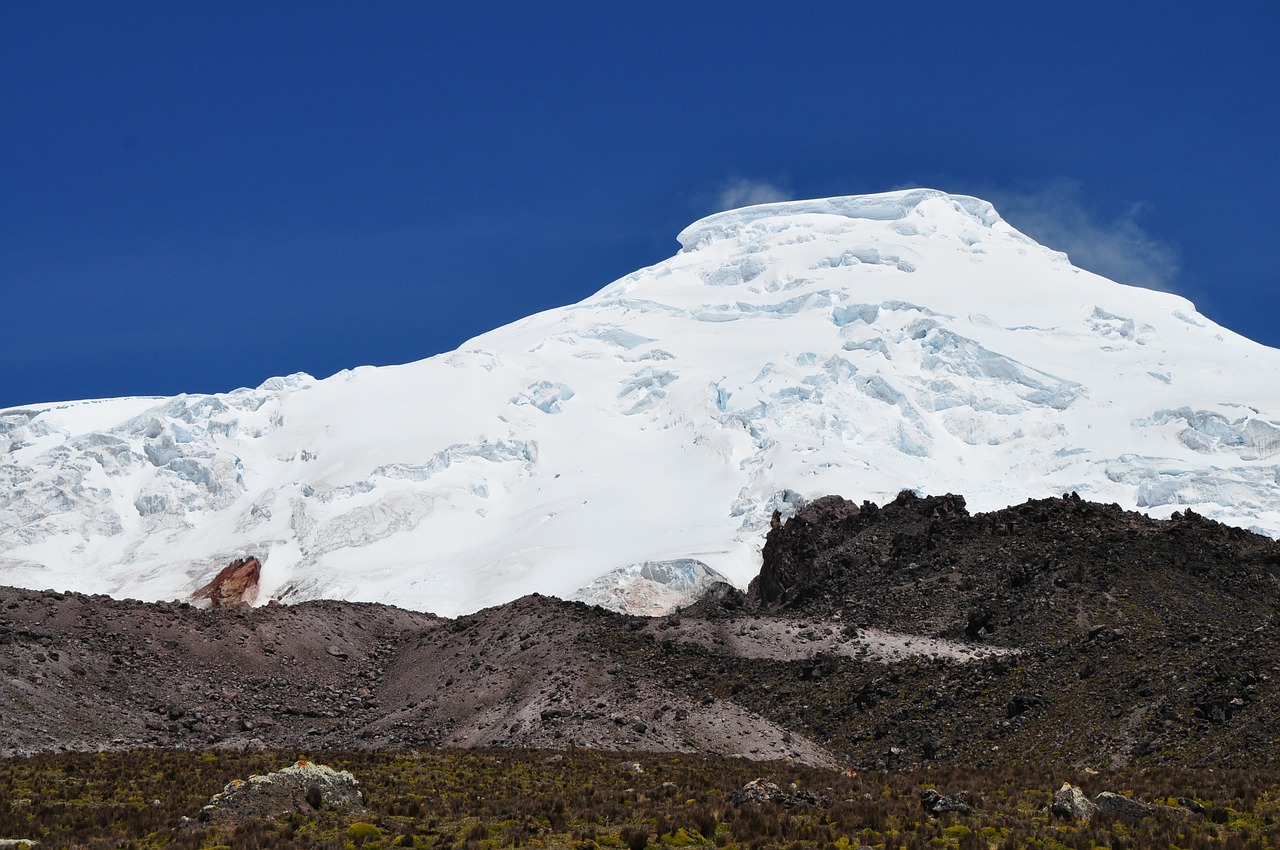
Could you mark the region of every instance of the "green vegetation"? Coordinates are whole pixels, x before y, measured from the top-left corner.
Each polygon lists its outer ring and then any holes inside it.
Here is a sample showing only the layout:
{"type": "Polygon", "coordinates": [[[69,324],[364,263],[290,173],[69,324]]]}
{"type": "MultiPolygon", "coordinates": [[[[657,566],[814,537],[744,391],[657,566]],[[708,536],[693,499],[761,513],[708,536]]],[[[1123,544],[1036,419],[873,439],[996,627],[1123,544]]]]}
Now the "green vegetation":
{"type": "Polygon", "coordinates": [[[569,848],[573,850],[632,850],[713,847],[723,850],[852,850],[865,844],[876,848],[1054,848],[1280,848],[1280,774],[1225,770],[1170,770],[1088,774],[1012,765],[971,771],[940,767],[925,771],[849,775],[796,765],[766,764],[708,756],[505,750],[475,751],[285,753],[140,750],[126,753],[46,755],[0,761],[0,837],[38,839],[42,848],[244,848],[428,848],[432,850],[503,850],[507,848],[569,848]],[[352,772],[361,782],[368,810],[357,813],[297,811],[230,824],[197,820],[182,826],[182,816],[193,817],[229,781],[283,768],[301,756],[352,772]],[[1195,800],[1203,813],[1167,814],[1132,821],[1100,819],[1070,824],[1049,817],[1050,795],[1065,779],[1092,795],[1107,789],[1159,804],[1195,800]],[[829,805],[731,804],[729,795],[757,776],[831,801],[829,805]],[[948,795],[964,790],[975,808],[966,814],[927,815],[919,796],[926,787],[948,795]],[[640,761],[642,774],[618,769],[622,761],[640,761]]]}

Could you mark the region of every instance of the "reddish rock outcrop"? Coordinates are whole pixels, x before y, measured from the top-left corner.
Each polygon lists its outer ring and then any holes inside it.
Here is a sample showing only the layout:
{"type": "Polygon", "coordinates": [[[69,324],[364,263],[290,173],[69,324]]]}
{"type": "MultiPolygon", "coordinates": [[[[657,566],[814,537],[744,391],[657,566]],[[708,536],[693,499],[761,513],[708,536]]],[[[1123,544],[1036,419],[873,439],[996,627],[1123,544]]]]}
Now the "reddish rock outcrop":
{"type": "Polygon", "coordinates": [[[252,605],[258,597],[261,563],[257,558],[252,556],[234,561],[218,573],[213,580],[192,594],[192,600],[208,600],[213,608],[233,607],[242,604],[252,605]]]}

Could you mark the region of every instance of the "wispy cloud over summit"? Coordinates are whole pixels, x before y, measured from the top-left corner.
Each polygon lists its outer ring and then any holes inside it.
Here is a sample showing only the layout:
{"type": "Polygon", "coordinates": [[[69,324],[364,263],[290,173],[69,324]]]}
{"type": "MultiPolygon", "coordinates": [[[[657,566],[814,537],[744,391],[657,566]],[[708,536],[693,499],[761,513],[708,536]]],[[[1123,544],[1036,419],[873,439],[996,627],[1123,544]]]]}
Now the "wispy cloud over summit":
{"type": "Polygon", "coordinates": [[[1132,203],[1119,214],[1102,214],[1086,204],[1078,181],[1059,178],[1039,188],[989,192],[990,198],[1005,219],[1032,238],[1052,248],[1065,252],[1074,264],[1120,282],[1165,291],[1175,291],[1180,264],[1179,249],[1175,244],[1154,237],[1147,232],[1139,221],[1145,205],[1140,202],[1132,203]]]}
{"type": "Polygon", "coordinates": [[[715,211],[723,211],[748,206],[790,200],[794,199],[792,194],[772,182],[742,178],[735,178],[728,181],[718,189],[714,199],[715,211]]]}

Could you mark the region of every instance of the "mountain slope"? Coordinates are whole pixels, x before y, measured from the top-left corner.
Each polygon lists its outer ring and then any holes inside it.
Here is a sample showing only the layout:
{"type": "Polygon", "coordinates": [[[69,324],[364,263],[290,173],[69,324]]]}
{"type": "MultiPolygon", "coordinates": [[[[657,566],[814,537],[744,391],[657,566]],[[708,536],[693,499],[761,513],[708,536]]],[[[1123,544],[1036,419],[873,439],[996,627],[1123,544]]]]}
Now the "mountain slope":
{"type": "Polygon", "coordinates": [[[805,499],[831,492],[882,500],[904,489],[964,493],[979,511],[1067,491],[1164,516],[1182,507],[1274,535],[1280,532],[1280,400],[1275,383],[1280,354],[1214,325],[1178,296],[1123,286],[1084,271],[1014,230],[985,202],[926,189],[891,194],[766,205],[711,216],[682,231],[680,254],[621,279],[578,304],[541,313],[473,339],[456,351],[404,366],[355,369],[321,381],[299,374],[223,395],[79,402],[0,411],[0,582],[160,599],[187,595],[238,556],[262,560],[260,598],[380,600],[452,616],[535,592],[568,596],[592,582],[591,598],[652,598],[653,593],[608,592],[612,570],[628,588],[643,563],[675,576],[696,560],[701,582],[722,575],[742,587],[755,573],[772,512],[790,515],[805,499]]]}
{"type": "Polygon", "coordinates": [[[319,601],[292,606],[200,610],[188,605],[0,588],[0,755],[59,749],[270,746],[286,748],[569,747],[732,754],[866,768],[993,765],[1262,767],[1280,756],[1280,646],[1270,638],[1280,597],[1280,542],[1188,513],[1161,521],[1068,495],[970,516],[960,496],[917,497],[907,492],[882,506],[821,497],[767,535],[762,573],[747,593],[727,589],[671,616],[638,617],[536,595],[451,620],[388,606],[319,601]]]}

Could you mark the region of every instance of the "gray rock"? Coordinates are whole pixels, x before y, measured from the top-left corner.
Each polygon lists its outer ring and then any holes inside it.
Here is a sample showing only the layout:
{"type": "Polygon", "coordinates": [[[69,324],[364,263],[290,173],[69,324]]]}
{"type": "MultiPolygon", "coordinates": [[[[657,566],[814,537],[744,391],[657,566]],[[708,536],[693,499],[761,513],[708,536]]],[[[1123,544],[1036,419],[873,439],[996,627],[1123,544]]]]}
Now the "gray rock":
{"type": "Polygon", "coordinates": [[[1203,815],[1208,814],[1204,806],[1194,799],[1185,797],[1179,797],[1177,801],[1180,806],[1192,813],[1203,815]]]}
{"type": "Polygon", "coordinates": [[[327,766],[300,760],[294,765],[266,775],[254,775],[247,780],[233,780],[202,809],[197,818],[201,822],[213,821],[225,825],[234,825],[258,818],[268,818],[292,812],[308,814],[323,808],[348,813],[364,813],[363,797],[356,779],[348,771],[337,771],[327,766]]]}
{"type": "Polygon", "coordinates": [[[962,791],[954,796],[944,796],[931,788],[921,793],[921,804],[925,811],[931,814],[940,814],[948,812],[967,813],[972,811],[967,792],[962,791]]]}
{"type": "Polygon", "coordinates": [[[1109,817],[1127,819],[1138,819],[1165,811],[1169,812],[1180,811],[1166,806],[1158,806],[1129,798],[1112,792],[1104,791],[1094,797],[1093,802],[1098,814],[1109,817]]]}
{"type": "Polygon", "coordinates": [[[733,793],[729,799],[731,804],[739,806],[755,803],[773,803],[789,809],[799,805],[806,805],[825,808],[832,804],[829,795],[817,795],[809,791],[800,790],[794,782],[789,787],[788,792],[784,792],[777,784],[758,777],[733,793]]]}
{"type": "Polygon", "coordinates": [[[777,784],[758,778],[748,783],[731,795],[730,802],[735,805],[741,805],[749,803],[781,802],[785,796],[777,784]]]}
{"type": "Polygon", "coordinates": [[[1066,820],[1089,820],[1095,813],[1097,809],[1096,805],[1088,799],[1080,789],[1068,783],[1064,782],[1060,789],[1054,792],[1050,811],[1053,816],[1066,820]]]}

